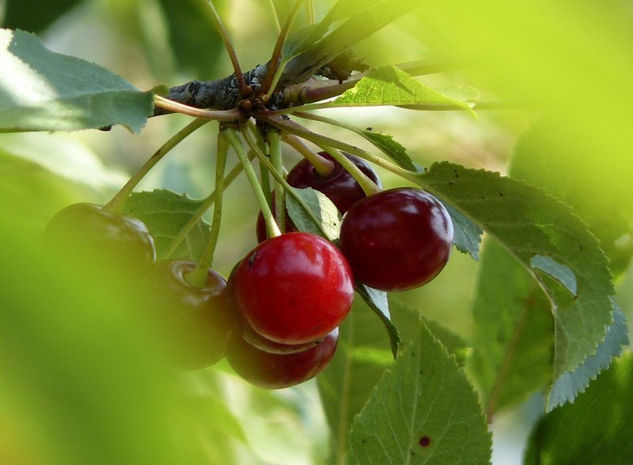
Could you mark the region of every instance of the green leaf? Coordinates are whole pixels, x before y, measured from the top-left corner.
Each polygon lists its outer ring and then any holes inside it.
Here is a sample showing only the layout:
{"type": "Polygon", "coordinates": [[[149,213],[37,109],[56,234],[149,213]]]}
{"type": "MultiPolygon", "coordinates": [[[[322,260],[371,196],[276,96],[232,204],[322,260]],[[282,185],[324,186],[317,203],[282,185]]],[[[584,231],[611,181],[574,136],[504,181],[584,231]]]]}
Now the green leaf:
{"type": "Polygon", "coordinates": [[[386,292],[374,289],[359,282],[356,286],[356,292],[362,297],[365,302],[374,312],[380,319],[384,325],[388,335],[393,356],[396,357],[400,343],[400,338],[398,328],[392,323],[389,308],[389,304],[386,292]]]}
{"type": "MultiPolygon", "coordinates": [[[[156,190],[149,192],[133,193],[127,201],[124,207],[124,212],[142,220],[147,226],[155,241],[158,258],[163,259],[172,242],[182,228],[195,214],[203,201],[191,199],[184,195],[177,194],[167,190],[156,190]]],[[[170,258],[178,259],[199,260],[209,240],[209,225],[202,220],[198,220],[193,228],[174,252],[170,258]]]]}
{"type": "Polygon", "coordinates": [[[573,298],[568,291],[555,280],[541,274],[533,274],[551,301],[555,325],[553,378],[557,379],[566,372],[574,369],[595,352],[598,345],[604,338],[607,328],[612,322],[612,305],[610,297],[614,292],[607,260],[597,240],[587,229],[586,224],[577,217],[570,208],[556,200],[537,188],[492,172],[471,170],[449,163],[436,163],[420,179],[420,183],[447,203],[451,204],[496,239],[517,258],[529,271],[532,258],[536,255],[547,256],[572,270],[577,279],[578,297],[573,298]]]}
{"type": "Polygon", "coordinates": [[[626,318],[617,305],[614,303],[615,307],[614,316],[614,322],[608,327],[605,339],[599,346],[595,354],[587,358],[582,365],[572,372],[568,372],[562,375],[554,384],[551,388],[547,401],[547,409],[550,410],[567,402],[572,402],[578,394],[584,392],[587,385],[593,379],[603,370],[609,366],[613,357],[619,356],[622,352],[623,346],[629,344],[626,318]]]}
{"type": "Polygon", "coordinates": [[[474,116],[474,112],[468,103],[449,97],[421,83],[397,67],[387,66],[370,71],[352,88],[348,90],[332,102],[325,104],[328,108],[344,106],[373,106],[384,105],[407,106],[424,106],[427,110],[436,107],[451,107],[466,110],[474,116]]]}
{"type": "MultiPolygon", "coordinates": [[[[358,43],[362,41],[384,27],[420,5],[417,0],[401,0],[397,2],[386,0],[375,4],[370,8],[357,11],[339,27],[321,39],[310,44],[311,46],[290,61],[285,68],[280,83],[286,85],[303,82],[312,76],[318,70],[358,43]]],[[[314,37],[318,37],[324,29],[320,29],[314,37]]],[[[326,20],[325,25],[330,26],[326,20]]]]}
{"type": "Polygon", "coordinates": [[[414,171],[417,169],[416,168],[406,151],[406,148],[396,141],[390,135],[377,133],[369,130],[361,130],[359,134],[378,148],[400,166],[406,169],[414,171]]]}
{"type": "Polygon", "coordinates": [[[338,346],[334,357],[326,369],[317,378],[319,392],[330,431],[332,463],[349,463],[348,444],[348,433],[353,417],[362,409],[372,390],[387,367],[393,363],[393,357],[388,340],[385,336],[384,326],[376,317],[373,311],[360,299],[355,299],[355,303],[349,315],[340,327],[338,346]]]}
{"type": "Polygon", "coordinates": [[[548,299],[524,266],[495,240],[489,237],[484,243],[477,278],[473,306],[473,352],[468,361],[469,368],[481,391],[484,407],[490,417],[496,412],[525,400],[530,393],[543,388],[551,382],[554,345],[554,327],[548,299]]]}
{"type": "Polygon", "coordinates": [[[290,218],[298,230],[312,233],[326,238],[331,241],[338,239],[341,225],[341,218],[340,214],[334,205],[324,194],[311,188],[300,189],[296,188],[292,188],[287,191],[286,200],[286,207],[290,218]]]}
{"type": "Polygon", "coordinates": [[[441,344],[421,322],[417,338],[399,357],[391,368],[384,375],[361,412],[354,420],[350,435],[351,448],[358,462],[364,465],[393,463],[410,464],[441,464],[452,465],[456,463],[477,465],[490,462],[491,453],[491,437],[475,393],[463,372],[441,344]]]}
{"type": "Polygon", "coordinates": [[[522,136],[518,143],[510,168],[510,176],[544,188],[550,193],[572,206],[578,215],[588,223],[590,230],[600,239],[601,247],[609,258],[611,271],[617,275],[626,269],[633,255],[633,204],[625,200],[631,192],[626,179],[631,169],[624,163],[625,157],[620,159],[606,153],[600,154],[602,163],[596,163],[596,153],[588,146],[572,134],[561,135],[561,126],[550,118],[543,118],[522,136]],[[577,141],[573,148],[569,146],[569,141],[577,141]],[[613,179],[616,174],[620,179],[613,179]],[[562,180],[561,173],[566,174],[562,180]]]}
{"type": "Polygon", "coordinates": [[[2,25],[4,27],[12,29],[22,29],[34,32],[39,32],[45,29],[52,23],[75,6],[80,3],[80,0],[51,0],[47,1],[45,7],[32,0],[7,0],[2,25]]]}
{"type": "Polygon", "coordinates": [[[77,58],[58,54],[47,50],[35,35],[21,31],[0,29],[0,131],[74,130],[88,128],[98,128],[120,123],[137,132],[142,128],[153,109],[151,92],[140,92],[125,80],[101,67],[77,58]]]}
{"type": "Polygon", "coordinates": [[[451,217],[453,225],[454,233],[453,244],[460,252],[469,254],[475,260],[479,260],[479,249],[483,232],[480,227],[449,204],[445,205],[445,206],[451,217]]]}
{"type": "Polygon", "coordinates": [[[551,277],[555,279],[561,284],[575,297],[577,296],[577,283],[575,275],[570,268],[557,262],[549,257],[538,255],[534,255],[531,260],[530,265],[534,270],[539,270],[547,274],[551,277]]]}
{"type": "Polygon", "coordinates": [[[421,318],[431,333],[435,336],[456,360],[459,366],[463,366],[469,349],[467,342],[461,337],[446,328],[436,321],[429,320],[422,316],[419,311],[414,309],[395,298],[389,298],[392,320],[399,330],[403,344],[414,341],[418,335],[418,320],[421,318]]]}
{"type": "Polygon", "coordinates": [[[633,354],[630,353],[613,362],[609,369],[601,374],[592,382],[584,393],[579,395],[575,402],[555,409],[540,420],[535,427],[530,438],[524,461],[525,465],[582,465],[628,464],[633,463],[633,442],[630,435],[633,430],[633,404],[631,400],[633,393],[633,354]]]}

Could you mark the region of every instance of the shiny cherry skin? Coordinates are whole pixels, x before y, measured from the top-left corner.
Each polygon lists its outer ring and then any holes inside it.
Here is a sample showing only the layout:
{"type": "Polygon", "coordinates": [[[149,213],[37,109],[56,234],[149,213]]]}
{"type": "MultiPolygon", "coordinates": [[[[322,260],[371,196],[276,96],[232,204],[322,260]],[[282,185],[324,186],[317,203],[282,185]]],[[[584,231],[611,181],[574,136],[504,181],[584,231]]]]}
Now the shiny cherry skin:
{"type": "Polygon", "coordinates": [[[387,291],[411,289],[423,285],[431,280],[443,269],[449,258],[453,237],[453,226],[452,221],[445,207],[433,196],[421,190],[412,188],[397,188],[384,191],[369,197],[358,203],[348,212],[343,221],[340,235],[341,249],[350,263],[355,279],[374,288],[387,291]]]}
{"type": "Polygon", "coordinates": [[[138,219],[104,210],[100,205],[85,203],[80,203],[68,206],[57,213],[48,224],[45,231],[45,241],[48,246],[61,247],[65,249],[70,253],[80,256],[93,263],[123,259],[136,266],[144,263],[148,265],[155,261],[156,254],[153,239],[144,223],[138,219]]]}
{"type": "Polygon", "coordinates": [[[341,323],[350,310],[354,294],[352,274],[345,258],[335,246],[323,238],[308,233],[294,232],[275,237],[260,244],[243,259],[234,276],[234,295],[237,307],[251,328],[266,339],[283,344],[302,344],[320,339],[341,323]]]}
{"type": "MultiPolygon", "coordinates": [[[[268,238],[267,234],[265,221],[260,211],[257,219],[256,228],[257,241],[260,243],[264,241],[268,238]]],[[[297,231],[296,226],[292,222],[289,216],[286,211],[285,220],[285,224],[286,232],[293,232],[297,231]]],[[[273,198],[271,207],[274,218],[277,220],[277,217],[275,213],[275,202],[273,198]]]]}
{"type": "MultiPolygon", "coordinates": [[[[334,162],[334,168],[332,172],[326,175],[320,175],[306,159],[302,160],[292,168],[287,177],[287,181],[291,186],[299,188],[312,188],[321,192],[329,198],[341,213],[345,213],[357,202],[365,198],[366,194],[354,178],[336,161],[326,152],[320,152],[319,155],[334,162]]],[[[345,153],[346,157],[352,161],[356,166],[380,187],[380,182],[376,173],[365,161],[352,155],[345,153]]]]}
{"type": "Polygon", "coordinates": [[[155,324],[169,352],[168,356],[173,365],[185,369],[200,369],[214,364],[224,356],[231,336],[239,325],[229,303],[226,280],[212,268],[208,270],[205,284],[201,287],[190,285],[185,276],[197,266],[195,262],[183,260],[172,260],[157,263],[147,280],[151,295],[151,303],[148,307],[149,317],[155,324]]]}
{"type": "Polygon", "coordinates": [[[286,354],[274,354],[257,349],[241,338],[237,337],[233,339],[227,353],[227,359],[233,369],[238,374],[247,381],[258,386],[271,389],[279,389],[289,387],[304,382],[320,373],[328,364],[334,355],[338,340],[338,328],[335,328],[313,347],[301,352],[286,354]]]}

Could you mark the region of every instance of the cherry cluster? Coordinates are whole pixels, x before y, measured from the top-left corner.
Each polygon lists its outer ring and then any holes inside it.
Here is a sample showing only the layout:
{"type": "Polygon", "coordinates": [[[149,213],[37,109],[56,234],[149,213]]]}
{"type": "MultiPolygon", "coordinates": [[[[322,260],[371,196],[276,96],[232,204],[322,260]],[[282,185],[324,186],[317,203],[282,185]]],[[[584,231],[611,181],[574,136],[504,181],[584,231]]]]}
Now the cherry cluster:
{"type": "MultiPolygon", "coordinates": [[[[154,242],[146,226],[139,220],[89,204],[76,204],[61,210],[49,223],[45,235],[52,244],[66,243],[79,253],[98,248],[100,256],[133,258],[134,264],[142,263],[153,327],[167,340],[174,341],[169,354],[177,367],[196,369],[211,365],[225,356],[236,373],[253,384],[269,388],[282,388],[305,381],[323,370],[334,355],[338,340],[338,327],[351,310],[356,282],[385,291],[412,289],[427,283],[440,272],[448,260],[453,238],[452,220],[444,207],[433,195],[419,189],[406,187],[386,190],[367,196],[356,180],[327,153],[321,152],[320,156],[332,162],[334,167],[328,174],[321,174],[305,159],[288,173],[287,182],[295,188],[313,188],[326,195],[343,215],[339,242],[334,243],[316,235],[299,231],[287,217],[286,233],[267,239],[263,217],[258,218],[256,231],[259,244],[235,266],[228,280],[209,267],[203,279],[192,279],[197,263],[184,260],[155,261],[154,242]]],[[[347,158],[380,187],[378,176],[364,160],[346,154],[347,158]]]]}

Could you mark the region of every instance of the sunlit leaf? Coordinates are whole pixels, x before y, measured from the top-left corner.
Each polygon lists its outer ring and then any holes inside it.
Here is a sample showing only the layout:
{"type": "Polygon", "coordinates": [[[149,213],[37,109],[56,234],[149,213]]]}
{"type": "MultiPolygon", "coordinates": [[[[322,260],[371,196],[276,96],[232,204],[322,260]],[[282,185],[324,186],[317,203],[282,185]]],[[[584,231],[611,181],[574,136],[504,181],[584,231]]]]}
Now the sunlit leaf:
{"type": "Polygon", "coordinates": [[[0,29],[0,131],[72,130],[88,128],[99,128],[115,124],[122,124],[137,132],[142,128],[153,109],[151,92],[141,92],[122,78],[96,65],[80,59],[55,53],[47,50],[35,35],[21,31],[0,29]]]}
{"type": "Polygon", "coordinates": [[[339,236],[341,221],[340,214],[334,205],[324,194],[311,188],[300,189],[292,188],[286,195],[286,205],[289,216],[299,231],[305,231],[322,236],[329,240],[336,240],[339,236]]]}

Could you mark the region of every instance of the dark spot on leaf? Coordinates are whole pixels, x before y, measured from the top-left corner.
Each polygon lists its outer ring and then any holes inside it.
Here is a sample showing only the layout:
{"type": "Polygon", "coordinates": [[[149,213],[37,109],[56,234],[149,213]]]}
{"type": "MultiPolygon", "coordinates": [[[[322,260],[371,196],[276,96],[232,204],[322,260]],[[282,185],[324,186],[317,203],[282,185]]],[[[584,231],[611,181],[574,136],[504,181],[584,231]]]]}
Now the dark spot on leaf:
{"type": "Polygon", "coordinates": [[[431,442],[431,441],[430,437],[426,436],[422,436],[419,440],[418,442],[421,447],[425,448],[429,446],[431,442]]]}
{"type": "Polygon", "coordinates": [[[577,246],[580,248],[578,249],[582,251],[583,250],[584,250],[582,245],[577,246]]]}
{"type": "Polygon", "coordinates": [[[505,195],[501,192],[499,192],[499,196],[502,197],[505,195]]]}
{"type": "Polygon", "coordinates": [[[451,181],[447,183],[450,185],[454,185],[454,182],[451,181]]]}

